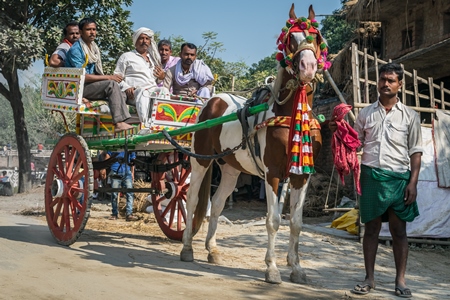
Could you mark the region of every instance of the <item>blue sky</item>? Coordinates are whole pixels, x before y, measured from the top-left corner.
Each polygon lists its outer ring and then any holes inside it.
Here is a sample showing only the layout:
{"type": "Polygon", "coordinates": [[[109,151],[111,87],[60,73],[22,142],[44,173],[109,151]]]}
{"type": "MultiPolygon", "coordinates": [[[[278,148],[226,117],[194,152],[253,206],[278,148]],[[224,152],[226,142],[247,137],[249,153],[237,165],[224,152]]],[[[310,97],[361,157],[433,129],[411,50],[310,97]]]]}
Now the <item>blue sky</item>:
{"type": "MultiPolygon", "coordinates": [[[[218,33],[216,41],[224,43],[225,51],[217,54],[217,56],[228,62],[244,61],[249,66],[272,54],[276,49],[276,40],[288,18],[289,10],[294,0],[226,0],[222,1],[206,0],[193,0],[189,1],[175,0],[154,1],[142,0],[134,0],[132,6],[127,8],[131,13],[130,20],[134,23],[133,30],[143,27],[147,27],[160,34],[160,38],[168,38],[172,36],[181,36],[186,40],[200,46],[205,41],[201,38],[203,33],[212,31],[218,33]]],[[[295,10],[297,17],[308,16],[308,5],[312,4],[316,15],[329,15],[335,10],[342,7],[341,0],[311,0],[307,2],[303,0],[295,2],[295,10]]],[[[39,61],[29,70],[35,74],[41,74],[43,70],[43,61],[39,61]]],[[[26,72],[20,75],[22,83],[34,75],[26,72]]],[[[324,18],[319,16],[315,18],[320,22],[324,18]]]]}
{"type": "MultiPolygon", "coordinates": [[[[131,19],[134,23],[133,30],[142,27],[147,27],[160,33],[161,38],[180,35],[186,40],[197,45],[203,44],[202,33],[212,31],[218,34],[216,40],[223,43],[226,51],[218,54],[219,57],[228,62],[234,62],[242,60],[250,65],[272,54],[276,49],[276,40],[288,17],[289,10],[294,0],[227,0],[221,1],[193,0],[189,1],[173,0],[160,1],[160,7],[147,0],[135,0],[130,9],[131,13],[131,19]]],[[[340,0],[313,0],[307,1],[303,0],[295,2],[295,10],[298,18],[303,16],[307,17],[309,4],[313,5],[316,15],[330,14],[335,10],[342,7],[340,0]]],[[[318,22],[323,18],[317,17],[318,22]]]]}

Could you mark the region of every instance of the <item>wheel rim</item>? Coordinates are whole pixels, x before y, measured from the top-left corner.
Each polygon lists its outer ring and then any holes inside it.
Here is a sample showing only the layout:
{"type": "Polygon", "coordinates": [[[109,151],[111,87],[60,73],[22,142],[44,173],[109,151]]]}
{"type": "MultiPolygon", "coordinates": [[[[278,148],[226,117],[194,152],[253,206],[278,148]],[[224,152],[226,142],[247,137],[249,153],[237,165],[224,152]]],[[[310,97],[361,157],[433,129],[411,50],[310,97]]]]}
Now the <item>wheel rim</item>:
{"type": "MultiPolygon", "coordinates": [[[[174,240],[182,240],[183,233],[185,228],[186,220],[186,207],[185,207],[189,185],[189,176],[191,172],[190,164],[187,169],[180,164],[170,170],[162,173],[151,172],[152,183],[152,187],[156,187],[160,191],[165,191],[164,194],[152,194],[152,203],[155,216],[160,227],[166,236],[174,240]]],[[[175,151],[176,152],[164,153],[159,154],[158,161],[161,164],[172,164],[180,161],[179,153],[175,151]]],[[[188,156],[183,155],[181,160],[188,160],[188,156]]]]}
{"type": "Polygon", "coordinates": [[[45,206],[47,222],[50,230],[55,239],[61,244],[69,245],[76,241],[83,230],[89,216],[91,201],[91,197],[93,190],[93,173],[91,160],[87,146],[83,138],[74,134],[67,134],[61,138],[55,147],[51,155],[48,167],[45,188],[45,206]]]}

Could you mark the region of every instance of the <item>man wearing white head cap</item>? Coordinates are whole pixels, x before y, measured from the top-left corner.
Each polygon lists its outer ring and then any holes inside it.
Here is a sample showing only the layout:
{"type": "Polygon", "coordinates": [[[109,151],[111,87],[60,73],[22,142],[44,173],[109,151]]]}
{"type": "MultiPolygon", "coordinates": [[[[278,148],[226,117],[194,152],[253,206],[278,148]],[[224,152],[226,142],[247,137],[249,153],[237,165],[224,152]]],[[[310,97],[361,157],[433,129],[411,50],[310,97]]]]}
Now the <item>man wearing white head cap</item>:
{"type": "Polygon", "coordinates": [[[117,63],[114,73],[115,74],[123,77],[123,81],[119,84],[121,89],[127,94],[128,103],[135,104],[141,122],[148,128],[149,124],[148,118],[150,97],[169,98],[169,91],[164,88],[157,87],[157,83],[161,82],[165,78],[165,73],[161,67],[161,60],[154,38],[154,32],[148,28],[142,27],[135,31],[132,37],[135,48],[135,50],[122,54],[117,63]]]}

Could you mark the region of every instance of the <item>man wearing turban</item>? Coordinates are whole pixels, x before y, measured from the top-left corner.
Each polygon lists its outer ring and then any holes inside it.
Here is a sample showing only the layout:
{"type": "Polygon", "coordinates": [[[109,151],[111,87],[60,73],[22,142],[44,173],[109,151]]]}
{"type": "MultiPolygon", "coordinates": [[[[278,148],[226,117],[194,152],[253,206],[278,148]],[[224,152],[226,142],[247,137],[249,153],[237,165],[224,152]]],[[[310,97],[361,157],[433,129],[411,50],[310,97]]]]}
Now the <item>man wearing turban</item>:
{"type": "Polygon", "coordinates": [[[165,78],[165,73],[161,66],[161,61],[154,37],[154,32],[148,28],[142,27],[134,32],[132,37],[135,48],[135,50],[122,54],[117,62],[114,74],[124,78],[120,85],[121,90],[125,92],[127,96],[128,103],[135,104],[141,122],[147,128],[150,126],[148,116],[149,112],[150,98],[154,97],[165,98],[169,98],[169,91],[163,87],[159,88],[156,84],[160,82],[165,78]]]}

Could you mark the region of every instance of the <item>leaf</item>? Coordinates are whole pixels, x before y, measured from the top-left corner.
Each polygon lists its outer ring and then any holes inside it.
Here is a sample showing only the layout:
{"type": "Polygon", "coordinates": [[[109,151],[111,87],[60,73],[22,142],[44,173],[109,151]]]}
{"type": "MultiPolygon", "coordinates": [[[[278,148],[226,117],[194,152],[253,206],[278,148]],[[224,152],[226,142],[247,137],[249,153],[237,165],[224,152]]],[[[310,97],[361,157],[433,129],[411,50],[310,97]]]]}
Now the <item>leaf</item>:
{"type": "Polygon", "coordinates": [[[178,122],[182,122],[186,120],[186,121],[190,119],[195,119],[200,109],[197,107],[189,107],[191,108],[186,108],[178,117],[178,122]]]}
{"type": "Polygon", "coordinates": [[[171,117],[172,121],[176,121],[177,120],[177,116],[176,112],[171,105],[165,104],[159,104],[157,110],[159,113],[164,112],[164,115],[171,117]]]}

